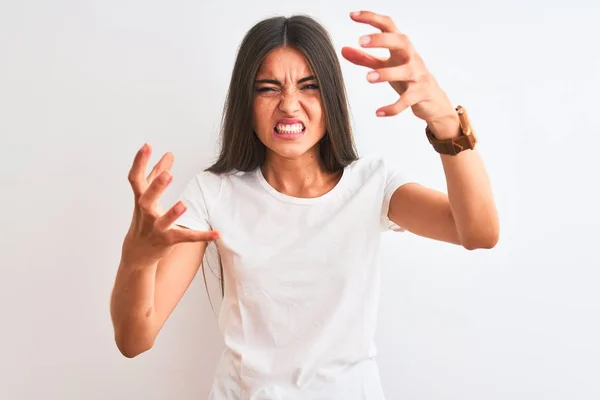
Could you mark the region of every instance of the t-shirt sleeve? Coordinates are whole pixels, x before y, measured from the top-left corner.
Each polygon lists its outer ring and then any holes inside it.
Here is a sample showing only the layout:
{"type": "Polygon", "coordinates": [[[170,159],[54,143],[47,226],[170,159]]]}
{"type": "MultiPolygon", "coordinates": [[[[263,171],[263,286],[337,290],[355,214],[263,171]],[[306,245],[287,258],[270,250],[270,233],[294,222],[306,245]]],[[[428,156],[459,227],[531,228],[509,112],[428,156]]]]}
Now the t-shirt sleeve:
{"type": "Polygon", "coordinates": [[[208,205],[207,200],[206,191],[203,187],[203,173],[195,175],[188,183],[180,195],[178,199],[184,202],[188,209],[175,221],[175,224],[192,229],[200,231],[207,231],[212,230],[209,218],[208,205]]]}
{"type": "Polygon", "coordinates": [[[384,162],[384,191],[382,209],[381,213],[382,229],[385,231],[390,230],[398,232],[405,232],[404,228],[398,225],[389,219],[388,214],[390,203],[392,196],[397,189],[404,184],[407,183],[407,179],[402,169],[394,163],[384,162]]]}

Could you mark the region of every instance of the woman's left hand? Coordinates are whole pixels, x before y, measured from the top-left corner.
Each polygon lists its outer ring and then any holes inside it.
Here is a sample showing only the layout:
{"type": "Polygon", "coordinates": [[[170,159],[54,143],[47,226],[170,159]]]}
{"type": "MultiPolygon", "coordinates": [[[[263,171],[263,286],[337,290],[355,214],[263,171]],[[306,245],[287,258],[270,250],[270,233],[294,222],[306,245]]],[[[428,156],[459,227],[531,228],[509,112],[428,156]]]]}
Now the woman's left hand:
{"type": "Polygon", "coordinates": [[[396,103],[377,109],[377,116],[395,116],[410,106],[415,116],[429,123],[435,124],[439,121],[455,118],[455,110],[450,100],[427,69],[421,57],[416,51],[407,36],[399,31],[390,17],[381,15],[368,11],[362,11],[357,14],[351,12],[351,17],[354,21],[371,25],[381,30],[381,33],[372,34],[361,37],[360,43],[363,48],[387,48],[390,52],[390,57],[386,59],[377,58],[361,50],[345,46],[342,50],[343,57],[354,64],[363,66],[373,69],[367,74],[367,78],[371,83],[382,82],[388,82],[401,97],[396,103]]]}

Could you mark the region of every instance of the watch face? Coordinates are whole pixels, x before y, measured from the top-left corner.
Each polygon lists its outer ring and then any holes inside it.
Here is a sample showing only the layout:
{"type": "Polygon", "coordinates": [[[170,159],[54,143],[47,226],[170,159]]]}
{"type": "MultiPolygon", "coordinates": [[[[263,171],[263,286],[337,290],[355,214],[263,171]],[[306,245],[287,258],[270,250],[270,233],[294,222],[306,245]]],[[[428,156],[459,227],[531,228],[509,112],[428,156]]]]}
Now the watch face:
{"type": "Polygon", "coordinates": [[[460,108],[462,109],[457,110],[461,127],[461,129],[464,135],[469,136],[469,135],[473,135],[473,132],[471,124],[466,111],[464,108],[460,108]]]}

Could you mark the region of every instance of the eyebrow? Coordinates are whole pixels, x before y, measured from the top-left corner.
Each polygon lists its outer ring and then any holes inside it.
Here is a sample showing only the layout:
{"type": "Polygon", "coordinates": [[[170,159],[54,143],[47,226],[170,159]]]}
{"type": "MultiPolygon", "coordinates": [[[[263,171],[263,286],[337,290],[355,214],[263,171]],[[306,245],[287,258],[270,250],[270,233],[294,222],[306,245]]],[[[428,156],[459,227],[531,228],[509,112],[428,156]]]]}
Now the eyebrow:
{"type": "MultiPolygon", "coordinates": [[[[276,85],[280,86],[284,86],[282,84],[279,80],[273,79],[262,79],[260,80],[256,80],[255,84],[256,83],[267,83],[276,85]]],[[[300,79],[297,83],[298,84],[313,80],[317,80],[315,76],[311,75],[300,79]]]]}

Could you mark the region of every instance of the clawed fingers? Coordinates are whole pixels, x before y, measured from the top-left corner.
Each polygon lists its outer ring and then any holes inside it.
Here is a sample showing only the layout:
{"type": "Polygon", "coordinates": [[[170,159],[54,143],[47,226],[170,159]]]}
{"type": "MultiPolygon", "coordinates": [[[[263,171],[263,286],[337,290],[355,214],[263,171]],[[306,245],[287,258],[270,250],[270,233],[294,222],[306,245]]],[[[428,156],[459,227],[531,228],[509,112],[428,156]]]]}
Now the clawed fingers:
{"type": "Polygon", "coordinates": [[[398,29],[395,24],[391,17],[384,15],[379,14],[369,11],[357,11],[350,14],[351,17],[354,21],[371,25],[374,27],[379,29],[384,32],[398,32],[398,29]]]}
{"type": "Polygon", "coordinates": [[[401,95],[400,99],[395,103],[381,108],[377,110],[377,116],[391,116],[396,115],[402,112],[408,108],[416,104],[422,100],[422,96],[420,91],[417,86],[413,86],[401,95]]]}
{"type": "Polygon", "coordinates": [[[413,67],[409,64],[405,64],[400,66],[376,69],[372,71],[367,74],[367,78],[370,82],[374,83],[379,82],[396,82],[400,81],[405,82],[415,81],[417,79],[417,75],[413,67]]]}
{"type": "Polygon", "coordinates": [[[362,36],[359,40],[360,45],[365,48],[384,48],[389,50],[394,58],[398,62],[407,63],[413,57],[415,50],[411,42],[405,34],[395,33],[383,32],[385,33],[379,33],[362,36]]]}
{"type": "Polygon", "coordinates": [[[342,56],[349,61],[356,65],[364,66],[371,69],[376,69],[381,68],[385,66],[385,59],[378,58],[361,50],[350,47],[342,47],[342,56]]]}
{"type": "Polygon", "coordinates": [[[130,170],[128,176],[128,180],[132,187],[136,199],[140,197],[144,192],[147,186],[144,176],[147,163],[151,153],[151,148],[149,144],[144,144],[137,152],[130,170]]]}
{"type": "Polygon", "coordinates": [[[158,231],[165,235],[166,242],[170,244],[185,242],[209,241],[219,239],[220,235],[215,231],[198,231],[180,227],[171,228],[178,218],[187,211],[187,207],[183,201],[179,201],[163,215],[156,219],[154,223],[154,228],[158,231]]]}
{"type": "Polygon", "coordinates": [[[155,179],[163,173],[170,170],[173,166],[174,158],[173,154],[169,152],[165,153],[153,168],[149,175],[145,178],[145,173],[152,150],[150,144],[144,144],[137,152],[130,170],[129,172],[128,179],[132,187],[136,199],[140,198],[146,191],[155,179]]]}
{"type": "Polygon", "coordinates": [[[173,165],[174,160],[174,156],[171,152],[166,152],[159,161],[154,167],[146,179],[147,184],[151,184],[151,182],[165,170],[171,170],[173,165]]]}
{"type": "Polygon", "coordinates": [[[154,223],[154,227],[159,231],[165,231],[169,229],[175,222],[179,217],[187,211],[187,207],[182,201],[178,201],[175,205],[168,210],[165,214],[156,219],[154,223]]]}
{"type": "Polygon", "coordinates": [[[186,229],[170,229],[165,232],[165,237],[169,245],[186,242],[206,242],[216,240],[220,238],[220,234],[215,231],[198,231],[185,228],[186,229]]]}
{"type": "Polygon", "coordinates": [[[152,181],[152,182],[140,197],[138,201],[138,205],[147,213],[153,214],[154,205],[156,204],[160,196],[171,182],[173,177],[169,171],[165,171],[152,181]]]}

